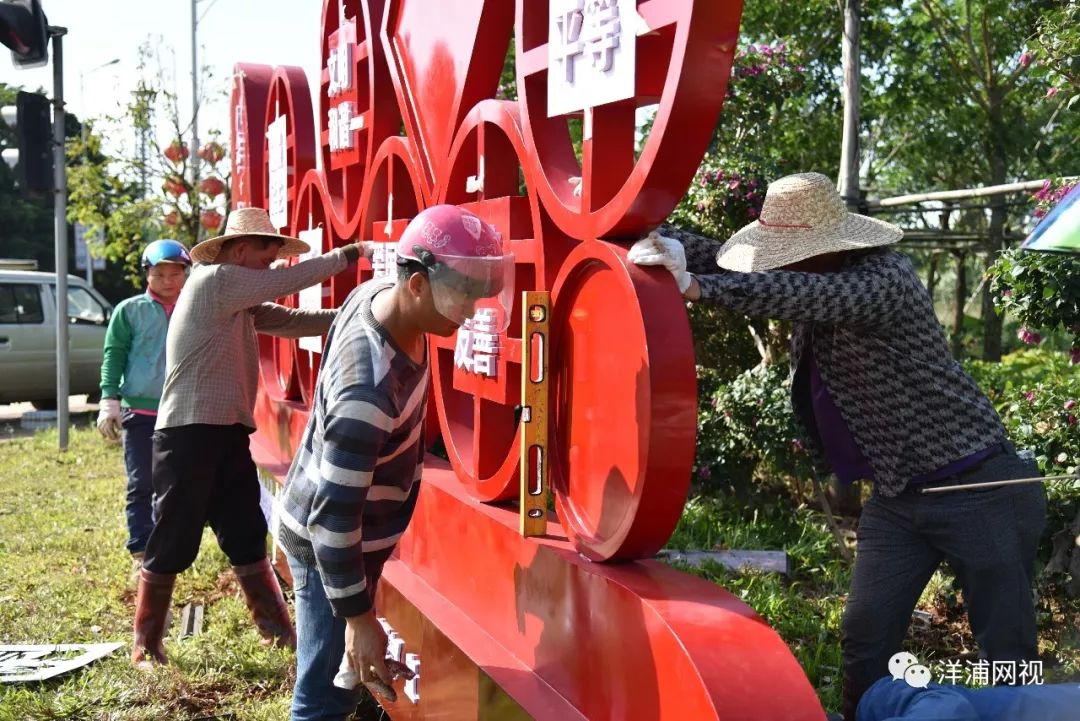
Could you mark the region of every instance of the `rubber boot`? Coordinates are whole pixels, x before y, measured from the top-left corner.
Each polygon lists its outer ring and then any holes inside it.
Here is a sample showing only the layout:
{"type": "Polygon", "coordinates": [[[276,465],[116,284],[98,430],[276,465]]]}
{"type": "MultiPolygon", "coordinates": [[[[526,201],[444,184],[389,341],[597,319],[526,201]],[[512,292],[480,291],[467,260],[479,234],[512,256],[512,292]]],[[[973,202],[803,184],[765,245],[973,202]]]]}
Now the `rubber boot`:
{"type": "Polygon", "coordinates": [[[169,611],[176,574],[157,574],[143,568],[140,574],[134,621],[134,639],[131,660],[138,668],[146,670],[152,667],[153,661],[162,664],[167,663],[163,645],[163,638],[168,621],[169,611]]]}
{"type": "Polygon", "coordinates": [[[289,615],[289,611],[273,569],[268,559],[264,558],[258,562],[233,568],[244,594],[247,607],[251,612],[255,624],[267,645],[272,643],[277,646],[295,649],[296,643],[295,631],[289,615]]]}

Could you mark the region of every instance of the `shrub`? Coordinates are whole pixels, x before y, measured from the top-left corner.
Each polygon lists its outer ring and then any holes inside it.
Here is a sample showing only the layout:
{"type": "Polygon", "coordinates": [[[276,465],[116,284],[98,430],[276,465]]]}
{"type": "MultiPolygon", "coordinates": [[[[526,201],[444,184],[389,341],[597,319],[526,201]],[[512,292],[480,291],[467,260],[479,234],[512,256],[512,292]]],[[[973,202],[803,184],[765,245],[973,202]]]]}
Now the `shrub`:
{"type": "Polygon", "coordinates": [[[765,477],[783,480],[808,478],[811,474],[811,457],[801,437],[801,431],[791,407],[787,365],[758,365],[727,383],[719,382],[716,372],[705,370],[699,371],[699,435],[697,453],[697,472],[700,483],[743,492],[753,480],[765,477]]]}
{"type": "Polygon", "coordinates": [[[1041,470],[1047,474],[1073,473],[1080,462],[1080,426],[1076,423],[1080,413],[1080,369],[1071,367],[1065,354],[1041,350],[1018,351],[1005,357],[1000,364],[972,361],[965,366],[994,404],[1002,418],[1011,441],[1019,448],[1028,448],[1035,452],[1041,470]]]}

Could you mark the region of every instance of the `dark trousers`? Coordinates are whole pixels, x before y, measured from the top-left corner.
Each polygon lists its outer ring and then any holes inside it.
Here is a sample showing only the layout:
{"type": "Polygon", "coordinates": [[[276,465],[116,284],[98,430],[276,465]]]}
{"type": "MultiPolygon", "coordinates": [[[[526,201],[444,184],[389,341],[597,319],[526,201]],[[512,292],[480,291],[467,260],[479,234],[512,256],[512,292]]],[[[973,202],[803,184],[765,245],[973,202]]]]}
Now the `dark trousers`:
{"type": "Polygon", "coordinates": [[[178,574],[191,566],[197,555],[204,525],[209,523],[221,548],[234,566],[258,562],[266,556],[267,523],[260,507],[260,486],[256,469],[249,450],[249,429],[239,424],[227,426],[197,424],[160,430],[154,433],[153,472],[158,519],[145,549],[144,567],[156,574],[178,574]]]}
{"type": "Polygon", "coordinates": [[[121,415],[123,434],[123,450],[128,483],[127,485],[125,511],[128,533],[126,548],[132,554],[143,552],[154,526],[152,461],[153,437],[156,416],[135,413],[126,408],[121,415]]]}
{"type": "MultiPolygon", "coordinates": [[[[1036,548],[1045,524],[1046,501],[1044,488],[1038,483],[981,490],[922,495],[915,487],[892,499],[874,494],[863,509],[857,533],[857,551],[852,583],[842,624],[842,642],[844,662],[844,716],[854,720],[857,701],[874,682],[888,674],[887,661],[901,648],[913,611],[926,584],[943,559],[951,566],[961,587],[972,630],[980,648],[980,656],[990,661],[1015,661],[1038,658],[1032,586],[1036,548]]],[[[955,484],[1034,477],[1040,475],[1035,462],[1018,458],[1009,448],[949,481],[955,484]]],[[[919,659],[926,666],[935,660],[919,659]]]]}

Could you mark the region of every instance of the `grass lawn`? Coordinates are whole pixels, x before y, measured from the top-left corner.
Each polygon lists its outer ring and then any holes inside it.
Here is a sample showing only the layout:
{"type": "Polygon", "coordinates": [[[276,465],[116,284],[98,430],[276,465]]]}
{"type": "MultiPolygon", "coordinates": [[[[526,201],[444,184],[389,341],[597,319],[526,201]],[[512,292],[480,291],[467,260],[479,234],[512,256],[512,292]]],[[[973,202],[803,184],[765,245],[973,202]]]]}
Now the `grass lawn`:
{"type": "Polygon", "coordinates": [[[128,662],[134,595],[127,582],[132,564],[124,546],[126,535],[123,511],[125,480],[120,449],[104,445],[95,430],[73,430],[69,453],[59,454],[55,432],[0,443],[0,643],[87,643],[122,641],[126,647],[78,672],[42,683],[0,686],[0,721],[76,720],[128,720],[235,719],[239,721],[287,720],[293,677],[291,652],[263,648],[223,556],[208,530],[196,566],[178,579],[173,608],[177,618],[184,603],[195,602],[206,605],[202,635],[178,641],[175,622],[165,646],[173,664],[146,675],[133,669],[128,662]]]}

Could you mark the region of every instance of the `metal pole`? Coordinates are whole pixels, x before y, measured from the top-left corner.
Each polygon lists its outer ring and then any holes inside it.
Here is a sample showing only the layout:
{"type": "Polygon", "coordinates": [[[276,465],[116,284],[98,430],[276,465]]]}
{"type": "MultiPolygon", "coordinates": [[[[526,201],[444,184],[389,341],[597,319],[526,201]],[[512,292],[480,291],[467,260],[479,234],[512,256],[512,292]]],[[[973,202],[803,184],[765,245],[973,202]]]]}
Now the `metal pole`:
{"type": "MultiPolygon", "coordinates": [[[[1041,188],[1049,179],[1036,180],[966,189],[931,192],[905,195],[882,199],[870,202],[869,206],[873,209],[932,201],[941,201],[995,196],[1029,191],[1041,188]]],[[[1072,175],[1059,178],[1064,181],[1075,181],[1079,176],[1072,175]]]]}
{"type": "Polygon", "coordinates": [[[69,388],[68,263],[66,208],[67,200],[65,161],[65,118],[63,80],[63,51],[62,38],[68,30],[62,27],[49,27],[53,48],[54,104],[53,139],[54,184],[55,188],[54,217],[56,281],[57,424],[60,451],[68,450],[68,440],[69,408],[68,404],[69,388]]]}
{"type": "Polygon", "coordinates": [[[838,189],[849,209],[857,211],[859,202],[859,131],[861,66],[860,59],[860,0],[844,0],[844,25],[842,51],[843,77],[843,123],[841,156],[838,189]]]}
{"type": "Polygon", "coordinates": [[[920,490],[920,494],[942,493],[965,490],[992,488],[1016,485],[1064,481],[1073,481],[1080,480],[1080,474],[1072,474],[1008,480],[974,483],[959,485],[924,488],[920,490]]]}
{"type": "MultiPolygon", "coordinates": [[[[88,158],[87,145],[87,123],[85,101],[84,84],[86,71],[80,70],[79,77],[79,100],[80,112],[84,115],[80,119],[80,131],[84,161],[88,158]]],[[[87,243],[86,248],[87,263],[86,272],[86,279],[89,285],[93,288],[93,260],[89,251],[90,245],[87,243]]],[[[92,73],[103,68],[120,63],[119,57],[90,69],[89,72],[92,73]]],[[[84,236],[84,243],[87,242],[84,236]]]]}
{"type": "Polygon", "coordinates": [[[197,0],[191,0],[191,15],[192,85],[192,144],[190,156],[191,157],[193,185],[195,189],[191,195],[195,222],[195,231],[194,243],[199,242],[201,233],[198,186],[199,178],[199,164],[198,151],[199,147],[198,126],[198,113],[199,109],[198,90],[197,35],[197,0]]]}

